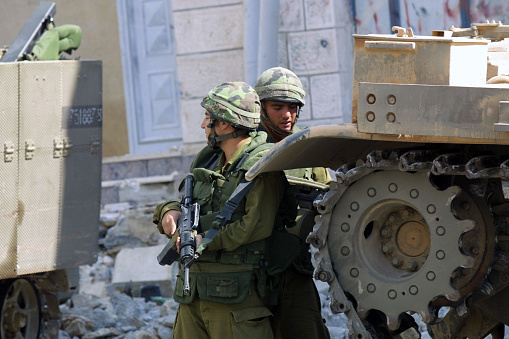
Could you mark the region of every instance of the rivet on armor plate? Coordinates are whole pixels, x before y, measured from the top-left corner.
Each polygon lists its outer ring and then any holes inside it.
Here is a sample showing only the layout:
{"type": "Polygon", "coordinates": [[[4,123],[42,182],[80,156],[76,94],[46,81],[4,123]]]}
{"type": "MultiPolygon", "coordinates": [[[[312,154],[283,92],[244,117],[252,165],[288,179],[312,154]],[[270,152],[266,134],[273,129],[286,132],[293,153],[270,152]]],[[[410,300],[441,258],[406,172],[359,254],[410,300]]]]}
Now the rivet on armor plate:
{"type": "Polygon", "coordinates": [[[350,254],[350,249],[346,246],[345,246],[341,248],[341,254],[344,256],[346,256],[350,254]]]}
{"type": "Polygon", "coordinates": [[[359,204],[356,202],[352,202],[350,206],[351,210],[354,211],[358,211],[359,209],[359,204]]]}
{"type": "Polygon", "coordinates": [[[387,96],[387,103],[390,105],[394,105],[396,102],[396,97],[393,95],[391,94],[387,96]]]}
{"type": "Polygon", "coordinates": [[[398,189],[398,188],[397,184],[393,183],[392,183],[390,184],[389,184],[388,188],[390,192],[395,193],[398,189]]]}
{"type": "Polygon", "coordinates": [[[414,285],[410,286],[409,290],[410,294],[415,295],[418,293],[418,287],[414,285]]]}
{"type": "Polygon", "coordinates": [[[415,189],[412,189],[410,192],[410,197],[414,199],[418,198],[419,196],[419,191],[415,189]]]}
{"type": "Polygon", "coordinates": [[[473,253],[471,254],[478,255],[479,253],[479,248],[477,247],[473,247],[471,251],[473,253]]]}
{"type": "Polygon", "coordinates": [[[436,232],[439,236],[443,236],[446,232],[445,228],[442,226],[438,226],[436,230],[436,232]]]}
{"type": "Polygon", "coordinates": [[[341,226],[341,230],[344,232],[348,232],[350,229],[350,225],[347,223],[343,223],[341,226]]]}
{"type": "Polygon", "coordinates": [[[367,285],[367,291],[370,293],[374,293],[376,290],[376,286],[373,284],[371,283],[367,285]]]}
{"type": "Polygon", "coordinates": [[[369,188],[367,192],[367,193],[369,197],[373,197],[376,196],[376,189],[374,188],[369,188]]]}
{"type": "Polygon", "coordinates": [[[437,259],[442,260],[445,258],[445,252],[441,250],[440,250],[436,252],[436,255],[437,259]]]}
{"type": "Polygon", "coordinates": [[[369,122],[373,122],[375,120],[375,116],[374,112],[370,111],[369,110],[366,114],[366,120],[369,122]]]}
{"type": "Polygon", "coordinates": [[[388,297],[391,299],[395,299],[397,296],[397,292],[394,290],[390,290],[388,293],[388,297]]]}
{"type": "Polygon", "coordinates": [[[396,121],[396,117],[394,113],[392,112],[388,112],[386,115],[386,120],[390,123],[394,123],[396,121]]]}
{"type": "Polygon", "coordinates": [[[434,214],[436,211],[436,206],[432,204],[431,204],[427,206],[427,212],[430,214],[434,214]]]}
{"type": "Polygon", "coordinates": [[[426,277],[429,281],[433,281],[434,280],[436,276],[434,272],[433,271],[429,271],[426,275],[426,277]]]}
{"type": "Polygon", "coordinates": [[[350,271],[350,275],[355,278],[358,277],[359,273],[358,269],[354,268],[353,267],[350,271]]]}
{"type": "Polygon", "coordinates": [[[374,104],[376,102],[376,98],[374,94],[371,93],[367,95],[367,100],[368,104],[374,104]]]}

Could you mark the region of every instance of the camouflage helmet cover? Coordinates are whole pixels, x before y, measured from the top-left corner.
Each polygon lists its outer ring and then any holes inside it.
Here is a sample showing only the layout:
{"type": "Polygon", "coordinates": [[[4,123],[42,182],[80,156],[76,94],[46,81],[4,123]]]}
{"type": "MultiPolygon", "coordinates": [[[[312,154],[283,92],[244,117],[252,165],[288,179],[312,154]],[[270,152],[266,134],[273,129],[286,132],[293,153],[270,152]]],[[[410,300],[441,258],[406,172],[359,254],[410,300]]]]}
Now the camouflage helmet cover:
{"type": "Polygon", "coordinates": [[[302,107],[305,103],[304,98],[306,93],[303,89],[302,83],[296,75],[291,71],[282,67],[275,67],[267,70],[261,74],[256,83],[255,88],[261,100],[266,100],[283,101],[299,103],[302,107]]]}
{"type": "Polygon", "coordinates": [[[210,91],[202,101],[200,105],[208,111],[212,118],[229,123],[235,128],[253,130],[257,128],[260,122],[260,101],[256,92],[249,84],[242,82],[227,82],[220,84],[210,91]]]}

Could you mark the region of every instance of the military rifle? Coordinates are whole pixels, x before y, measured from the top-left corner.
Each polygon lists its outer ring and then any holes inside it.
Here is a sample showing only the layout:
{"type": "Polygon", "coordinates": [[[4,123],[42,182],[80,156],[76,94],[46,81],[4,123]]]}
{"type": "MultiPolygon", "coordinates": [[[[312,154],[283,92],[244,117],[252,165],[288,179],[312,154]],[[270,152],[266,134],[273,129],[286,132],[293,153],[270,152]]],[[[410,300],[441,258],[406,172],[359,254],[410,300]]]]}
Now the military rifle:
{"type": "Polygon", "coordinates": [[[189,277],[189,269],[196,258],[196,250],[195,235],[199,222],[199,215],[200,207],[198,203],[192,203],[192,199],[194,182],[194,177],[191,174],[184,179],[184,196],[181,205],[182,214],[178,221],[178,231],[180,238],[180,254],[176,249],[175,244],[172,240],[168,243],[157,257],[158,261],[160,265],[171,265],[176,259],[180,257],[180,262],[184,267],[185,272],[184,293],[186,295],[190,292],[189,277]]]}

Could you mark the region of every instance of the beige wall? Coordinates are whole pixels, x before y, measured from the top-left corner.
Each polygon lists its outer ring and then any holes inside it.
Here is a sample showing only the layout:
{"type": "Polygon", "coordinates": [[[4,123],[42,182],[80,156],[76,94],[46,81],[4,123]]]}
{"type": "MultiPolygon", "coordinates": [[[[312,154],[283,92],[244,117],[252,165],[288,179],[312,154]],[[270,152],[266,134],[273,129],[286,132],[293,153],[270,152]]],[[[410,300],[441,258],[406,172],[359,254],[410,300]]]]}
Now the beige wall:
{"type": "MultiPolygon", "coordinates": [[[[103,131],[103,156],[107,157],[129,153],[127,134],[125,107],[119,40],[116,1],[92,0],[54,0],[57,12],[54,18],[56,25],[67,24],[75,24],[80,26],[84,34],[80,48],[71,55],[74,57],[79,56],[83,59],[98,59],[103,61],[103,110],[104,114],[103,131]]],[[[1,0],[0,5],[0,46],[11,44],[40,1],[34,0],[1,0]]]]}
{"type": "Polygon", "coordinates": [[[184,153],[194,153],[196,144],[199,149],[205,145],[205,136],[203,131],[200,127],[204,111],[200,104],[204,96],[213,88],[224,81],[244,81],[243,54],[243,6],[241,0],[173,0],[173,10],[177,57],[177,71],[181,94],[180,99],[180,112],[182,119],[182,124],[184,153]]]}

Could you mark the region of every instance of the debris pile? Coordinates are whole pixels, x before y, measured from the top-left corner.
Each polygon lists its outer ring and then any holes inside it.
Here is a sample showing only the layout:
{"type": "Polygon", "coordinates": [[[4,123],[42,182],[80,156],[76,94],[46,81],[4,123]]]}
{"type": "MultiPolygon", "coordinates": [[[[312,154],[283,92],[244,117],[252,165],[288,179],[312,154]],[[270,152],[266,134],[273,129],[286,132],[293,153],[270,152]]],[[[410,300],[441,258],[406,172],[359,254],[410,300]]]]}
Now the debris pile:
{"type": "MultiPolygon", "coordinates": [[[[152,217],[155,205],[146,205],[140,206],[127,203],[120,203],[105,206],[102,210],[99,231],[99,243],[100,251],[96,264],[80,266],[80,284],[78,292],[60,305],[62,315],[59,339],[139,339],[170,338],[178,305],[172,298],[172,289],[177,267],[159,266],[155,257],[168,241],[166,237],[160,234],[152,223],[152,217]]],[[[333,338],[347,338],[346,318],[333,314],[329,308],[328,287],[326,283],[316,282],[322,299],[323,315],[333,338]]]]}

